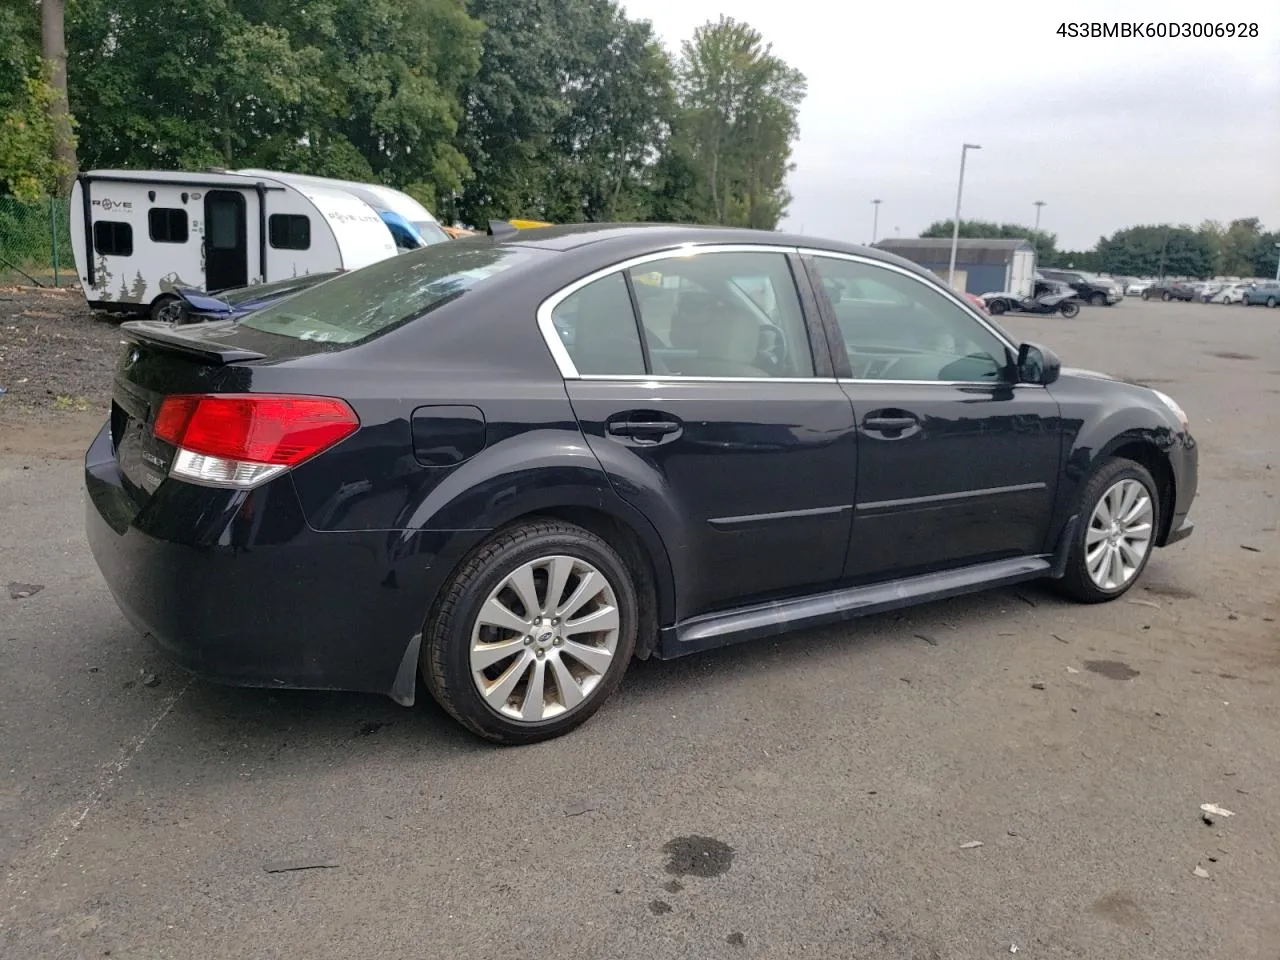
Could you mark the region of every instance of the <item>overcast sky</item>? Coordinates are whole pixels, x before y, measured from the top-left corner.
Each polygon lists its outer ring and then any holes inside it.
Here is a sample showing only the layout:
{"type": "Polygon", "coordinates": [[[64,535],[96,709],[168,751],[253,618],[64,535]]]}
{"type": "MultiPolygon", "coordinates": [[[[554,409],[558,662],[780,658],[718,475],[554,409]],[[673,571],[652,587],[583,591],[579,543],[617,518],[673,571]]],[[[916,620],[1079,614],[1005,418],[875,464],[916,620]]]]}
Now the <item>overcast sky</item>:
{"type": "Polygon", "coordinates": [[[673,51],[700,24],[725,12],[754,26],[808,81],[790,187],[794,197],[785,228],[862,243],[871,239],[873,198],[880,198],[879,235],[911,235],[953,214],[961,143],[978,143],[983,149],[968,154],[962,217],[1032,224],[1035,200],[1045,200],[1040,226],[1058,235],[1060,249],[1091,248],[1100,236],[1129,225],[1259,216],[1269,229],[1280,229],[1280,0],[1234,0],[1216,5],[1182,0],[1076,0],[1043,8],[1023,0],[969,0],[936,4],[810,0],[623,0],[628,16],[648,20],[673,51]],[[1057,27],[1068,15],[1072,21],[1241,21],[1258,23],[1260,36],[1253,39],[1073,39],[1056,36],[1057,27]]]}

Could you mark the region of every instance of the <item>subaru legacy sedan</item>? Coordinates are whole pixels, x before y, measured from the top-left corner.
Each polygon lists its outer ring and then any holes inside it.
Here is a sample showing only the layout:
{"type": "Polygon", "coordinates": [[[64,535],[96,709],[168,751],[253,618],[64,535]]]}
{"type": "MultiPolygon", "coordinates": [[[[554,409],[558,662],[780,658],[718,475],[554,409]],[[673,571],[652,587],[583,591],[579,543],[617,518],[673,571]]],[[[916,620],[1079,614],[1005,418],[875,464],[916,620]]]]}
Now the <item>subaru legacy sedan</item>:
{"type": "Polygon", "coordinates": [[[336,278],[239,319],[181,326],[129,322],[109,419],[86,454],[89,544],[112,594],[137,629],[195,673],[229,684],[380,692],[410,706],[419,681],[454,718],[486,739],[519,744],[561,735],[589,718],[619,685],[633,657],[663,659],[994,586],[1045,578],[1079,602],[1111,601],[1134,586],[1154,550],[1188,537],[1198,455],[1184,412],[1164,393],[1090,372],[1064,369],[1048,347],[1018,342],[925,270],[883,251],[777,233],[654,225],[584,225],[520,231],[429,246],[336,278]]]}

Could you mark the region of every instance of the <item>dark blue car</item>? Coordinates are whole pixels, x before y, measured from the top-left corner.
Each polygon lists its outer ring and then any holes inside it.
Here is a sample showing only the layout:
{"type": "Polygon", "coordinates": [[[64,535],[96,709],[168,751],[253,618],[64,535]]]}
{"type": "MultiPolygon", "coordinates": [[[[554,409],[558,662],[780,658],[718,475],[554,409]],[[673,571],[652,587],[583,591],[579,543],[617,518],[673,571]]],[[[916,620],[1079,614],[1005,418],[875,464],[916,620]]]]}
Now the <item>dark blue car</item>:
{"type": "Polygon", "coordinates": [[[339,275],[339,270],[305,275],[267,283],[209,293],[192,288],[178,288],[174,291],[181,299],[173,303],[160,319],[180,324],[238,319],[339,275]]]}

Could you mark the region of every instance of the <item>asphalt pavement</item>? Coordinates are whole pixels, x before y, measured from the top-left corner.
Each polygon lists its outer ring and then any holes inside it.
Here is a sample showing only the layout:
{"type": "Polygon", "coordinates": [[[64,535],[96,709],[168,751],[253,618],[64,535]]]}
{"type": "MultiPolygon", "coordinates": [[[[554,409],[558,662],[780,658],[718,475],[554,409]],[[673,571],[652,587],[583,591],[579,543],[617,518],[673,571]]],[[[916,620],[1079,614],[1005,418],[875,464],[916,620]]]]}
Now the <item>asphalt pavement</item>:
{"type": "Polygon", "coordinates": [[[424,697],[412,710],[369,696],[225,689],[189,678],[136,637],[107,594],[83,540],[79,460],[93,418],[0,428],[0,639],[0,956],[7,958],[529,958],[986,958],[1016,953],[1041,958],[1276,958],[1280,943],[1280,601],[1280,310],[1127,301],[1114,308],[1086,308],[1076,320],[1006,317],[1007,328],[1058,350],[1066,362],[1137,379],[1174,395],[1189,412],[1202,454],[1195,536],[1155,555],[1139,588],[1112,605],[1071,606],[1036,585],[986,594],[668,663],[636,663],[616,698],[579,732],[532,748],[496,748],[473,739],[424,697]],[[1204,802],[1234,813],[1203,816],[1204,802]]]}

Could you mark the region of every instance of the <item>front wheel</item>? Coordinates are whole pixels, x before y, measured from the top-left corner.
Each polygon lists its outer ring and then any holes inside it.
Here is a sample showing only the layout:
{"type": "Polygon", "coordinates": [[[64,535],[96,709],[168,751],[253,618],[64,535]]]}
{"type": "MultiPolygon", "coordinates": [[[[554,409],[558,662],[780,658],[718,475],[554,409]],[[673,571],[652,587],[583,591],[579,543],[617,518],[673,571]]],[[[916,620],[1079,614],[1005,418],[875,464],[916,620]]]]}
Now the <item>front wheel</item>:
{"type": "Polygon", "coordinates": [[[1266,301],[1266,306],[1269,308],[1275,308],[1277,304],[1277,299],[1274,297],[1269,297],[1266,301]]]}
{"type": "Polygon", "coordinates": [[[1164,292],[1161,297],[1163,302],[1170,302],[1173,296],[1168,292],[1164,292]]]}
{"type": "Polygon", "coordinates": [[[1094,293],[1090,299],[1090,304],[1095,307],[1100,307],[1106,305],[1106,298],[1104,294],[1100,293],[1094,293]]]}
{"type": "Polygon", "coordinates": [[[538,520],[514,526],[494,536],[463,563],[446,588],[424,632],[421,672],[430,694],[457,720],[483,738],[509,744],[525,744],[556,737],[584,723],[605,701],[621,681],[634,651],[638,618],[637,591],[625,563],[607,543],[583,528],[555,520],[538,520]]]}
{"type": "Polygon", "coordinates": [[[1148,292],[1144,291],[1141,294],[1141,299],[1145,302],[1149,300],[1150,296],[1148,292]]]}
{"type": "Polygon", "coordinates": [[[1075,318],[1080,313],[1080,306],[1076,303],[1068,301],[1060,305],[1059,310],[1063,317],[1069,319],[1075,318]]]}
{"type": "Polygon", "coordinates": [[[1112,458],[1101,463],[1083,491],[1080,511],[1081,525],[1075,534],[1064,577],[1058,581],[1058,587],[1065,595],[1080,602],[1095,603],[1116,599],[1131,588],[1143,571],[1153,548],[1160,518],[1160,506],[1153,477],[1142,465],[1126,459],[1112,458]]]}
{"type": "Polygon", "coordinates": [[[991,301],[987,306],[988,311],[991,315],[996,316],[1002,315],[1007,312],[1008,308],[1006,301],[997,299],[991,301]]]}

